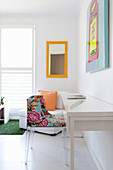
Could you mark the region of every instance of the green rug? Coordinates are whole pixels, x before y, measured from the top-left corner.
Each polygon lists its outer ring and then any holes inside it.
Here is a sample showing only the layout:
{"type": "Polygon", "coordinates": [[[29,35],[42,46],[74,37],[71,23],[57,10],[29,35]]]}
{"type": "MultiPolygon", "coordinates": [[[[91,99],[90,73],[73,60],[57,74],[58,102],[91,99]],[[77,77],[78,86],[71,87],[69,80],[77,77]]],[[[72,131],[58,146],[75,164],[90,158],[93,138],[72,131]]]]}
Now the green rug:
{"type": "Polygon", "coordinates": [[[24,129],[20,129],[19,126],[19,120],[9,120],[9,122],[5,124],[0,124],[0,135],[23,135],[25,131],[24,129]]]}

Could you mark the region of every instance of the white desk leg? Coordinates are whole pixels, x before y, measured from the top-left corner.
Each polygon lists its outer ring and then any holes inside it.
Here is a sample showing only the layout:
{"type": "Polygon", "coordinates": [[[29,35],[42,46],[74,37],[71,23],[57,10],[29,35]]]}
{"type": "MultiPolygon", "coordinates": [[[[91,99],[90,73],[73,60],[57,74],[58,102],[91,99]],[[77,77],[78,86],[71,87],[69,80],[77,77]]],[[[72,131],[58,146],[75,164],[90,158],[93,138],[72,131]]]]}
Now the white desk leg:
{"type": "Polygon", "coordinates": [[[70,170],[74,170],[74,122],[73,118],[70,118],[70,170]]]}

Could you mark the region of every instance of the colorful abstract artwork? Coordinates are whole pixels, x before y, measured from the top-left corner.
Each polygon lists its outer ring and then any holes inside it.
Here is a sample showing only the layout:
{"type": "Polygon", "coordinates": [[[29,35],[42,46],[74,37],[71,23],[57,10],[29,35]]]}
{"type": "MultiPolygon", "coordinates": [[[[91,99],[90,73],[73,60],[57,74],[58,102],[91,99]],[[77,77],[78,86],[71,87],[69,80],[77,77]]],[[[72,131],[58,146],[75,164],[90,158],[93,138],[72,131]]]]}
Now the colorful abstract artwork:
{"type": "Polygon", "coordinates": [[[86,68],[86,72],[93,72],[97,71],[102,70],[109,67],[109,51],[108,34],[108,0],[91,0],[87,13],[87,51],[86,68]]]}

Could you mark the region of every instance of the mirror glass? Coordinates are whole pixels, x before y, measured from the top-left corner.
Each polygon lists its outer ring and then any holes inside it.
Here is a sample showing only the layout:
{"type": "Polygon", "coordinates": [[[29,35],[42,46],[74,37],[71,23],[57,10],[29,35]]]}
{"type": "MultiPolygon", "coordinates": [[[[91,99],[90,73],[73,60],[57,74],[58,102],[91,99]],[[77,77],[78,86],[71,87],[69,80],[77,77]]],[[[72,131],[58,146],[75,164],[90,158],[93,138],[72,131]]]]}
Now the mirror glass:
{"type": "Polygon", "coordinates": [[[48,78],[51,77],[55,78],[59,77],[58,78],[62,77],[63,79],[63,77],[66,78],[67,76],[67,41],[51,41],[53,42],[48,41],[47,44],[47,74],[46,74],[48,78]]]}

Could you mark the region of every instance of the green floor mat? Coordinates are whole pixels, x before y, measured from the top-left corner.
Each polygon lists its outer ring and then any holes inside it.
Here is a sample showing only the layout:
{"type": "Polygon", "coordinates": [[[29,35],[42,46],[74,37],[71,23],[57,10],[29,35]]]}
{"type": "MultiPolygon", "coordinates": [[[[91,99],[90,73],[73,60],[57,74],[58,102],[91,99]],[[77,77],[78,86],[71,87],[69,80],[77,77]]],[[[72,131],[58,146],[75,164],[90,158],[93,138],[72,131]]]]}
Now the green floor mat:
{"type": "Polygon", "coordinates": [[[24,129],[20,129],[19,126],[19,120],[9,120],[9,122],[5,124],[1,124],[0,122],[0,135],[23,135],[25,131],[24,129]]]}

